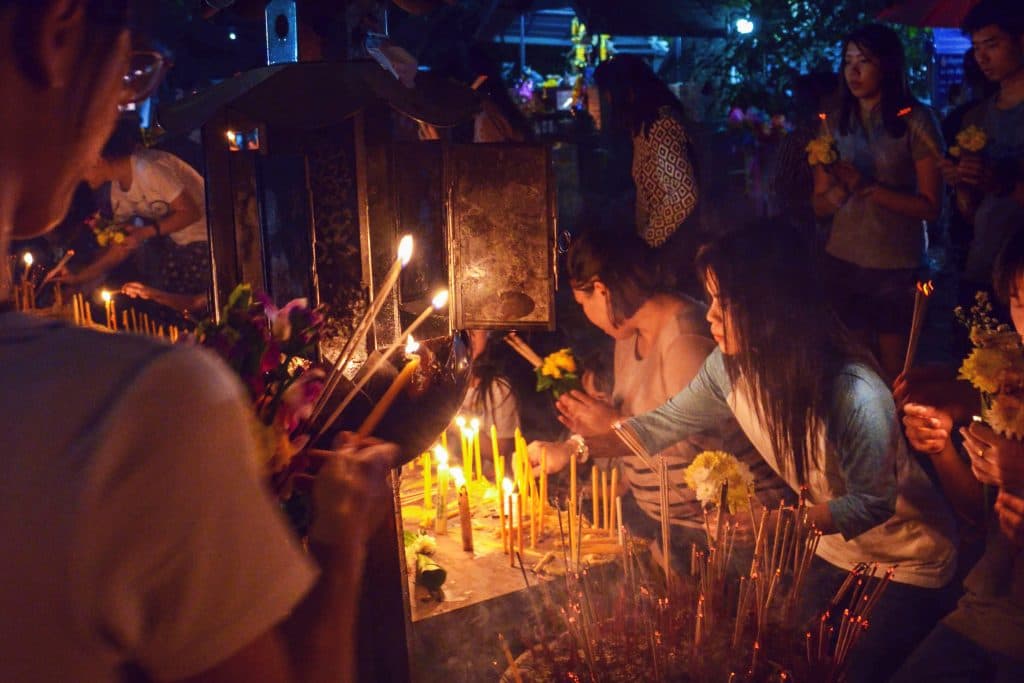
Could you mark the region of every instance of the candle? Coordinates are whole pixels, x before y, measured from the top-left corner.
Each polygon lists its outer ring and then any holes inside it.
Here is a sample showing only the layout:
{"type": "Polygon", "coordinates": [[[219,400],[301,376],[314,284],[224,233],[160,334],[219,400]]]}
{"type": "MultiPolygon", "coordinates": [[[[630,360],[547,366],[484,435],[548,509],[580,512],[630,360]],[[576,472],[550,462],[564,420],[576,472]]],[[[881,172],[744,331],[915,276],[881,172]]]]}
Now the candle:
{"type": "Polygon", "coordinates": [[[470,509],[468,491],[464,474],[461,468],[452,468],[451,474],[457,490],[459,513],[463,550],[469,552],[473,551],[473,542],[470,509]]]}
{"type": "MultiPolygon", "coordinates": [[[[343,375],[344,371],[357,347],[364,342],[371,325],[397,282],[401,269],[408,264],[413,252],[413,240],[411,235],[406,235],[400,240],[396,259],[383,281],[379,290],[335,361],[318,400],[314,406],[311,422],[317,418],[343,375]]],[[[400,335],[400,339],[412,333],[411,329],[407,334],[400,335]]],[[[443,444],[447,449],[447,444],[443,444]]]]}
{"type": "Polygon", "coordinates": [[[517,493],[512,493],[515,499],[514,503],[517,507],[518,514],[517,535],[517,544],[520,557],[524,555],[523,527],[524,517],[524,503],[523,496],[517,493]]]}
{"type": "Polygon", "coordinates": [[[101,293],[101,298],[104,304],[106,323],[107,328],[112,330],[115,329],[115,324],[112,318],[113,314],[112,303],[112,295],[110,291],[104,289],[101,293]]]}
{"type": "Polygon", "coordinates": [[[404,351],[409,358],[403,369],[394,379],[389,387],[359,428],[358,433],[360,437],[369,436],[377,427],[391,405],[412,379],[421,362],[420,356],[414,353],[420,347],[410,335],[404,351]]]}
{"type": "Polygon", "coordinates": [[[424,506],[425,510],[433,510],[434,507],[433,502],[432,464],[432,458],[431,453],[427,452],[422,454],[421,461],[423,469],[424,483],[424,506]]]}
{"type": "Polygon", "coordinates": [[[611,528],[611,502],[612,500],[609,488],[608,473],[602,470],[600,474],[602,493],[602,520],[603,528],[607,530],[611,528]]]}
{"type": "Polygon", "coordinates": [[[617,524],[618,540],[620,547],[624,545],[622,518],[622,497],[617,495],[615,500],[616,520],[617,524]]]}
{"type": "Polygon", "coordinates": [[[569,529],[570,557],[575,557],[574,549],[577,541],[576,536],[576,526],[575,521],[577,505],[577,456],[574,450],[570,460],[570,490],[569,513],[569,529]]]}
{"type": "Polygon", "coordinates": [[[441,445],[446,451],[448,450],[447,427],[442,432],[440,436],[440,441],[441,445]]]}
{"type": "Polygon", "coordinates": [[[819,112],[818,116],[821,122],[821,133],[823,137],[830,137],[831,135],[827,123],[827,114],[824,112],[819,112]]]}
{"type": "Polygon", "coordinates": [[[508,527],[506,524],[506,513],[509,499],[513,488],[513,483],[506,478],[501,480],[502,482],[500,494],[500,499],[499,512],[503,552],[510,553],[509,544],[510,537],[508,533],[508,527]]]}
{"type": "Polygon", "coordinates": [[[449,457],[447,452],[439,446],[435,448],[435,457],[437,461],[438,487],[435,521],[434,528],[435,534],[447,534],[447,493],[449,472],[448,461],[449,457]]]}
{"type": "Polygon", "coordinates": [[[539,493],[540,501],[540,534],[543,535],[544,531],[544,525],[546,512],[547,498],[547,447],[543,445],[541,450],[540,477],[540,489],[539,493]]]}
{"type": "Polygon", "coordinates": [[[431,303],[412,324],[403,331],[398,341],[389,346],[369,371],[364,373],[360,380],[353,386],[329,418],[325,421],[311,441],[315,442],[329,429],[351,402],[376,373],[397,351],[401,343],[401,339],[409,337],[429,318],[431,314],[445,307],[448,301],[448,290],[441,290],[433,299],[431,303]]]}
{"type": "Polygon", "coordinates": [[[30,273],[34,262],[34,258],[31,252],[26,252],[23,257],[24,269],[23,281],[28,282],[30,273]]]}
{"type": "Polygon", "coordinates": [[[480,441],[480,419],[473,417],[470,422],[470,427],[472,431],[473,454],[475,465],[475,480],[484,480],[484,474],[482,468],[482,463],[480,441]]]}
{"type": "Polygon", "coordinates": [[[596,529],[601,526],[600,509],[600,490],[598,476],[598,468],[591,467],[592,478],[591,486],[592,490],[592,526],[596,529]]]}
{"type": "Polygon", "coordinates": [[[609,537],[613,537],[621,521],[619,512],[620,498],[617,491],[618,487],[618,468],[614,466],[611,473],[610,496],[607,500],[615,500],[615,506],[611,507],[610,516],[610,521],[608,527],[609,533],[609,537]]]}
{"type": "Polygon", "coordinates": [[[497,483],[500,479],[498,472],[498,460],[500,456],[498,444],[498,436],[496,426],[492,424],[490,429],[490,433],[492,453],[492,457],[494,464],[494,472],[495,482],[497,483]]]}

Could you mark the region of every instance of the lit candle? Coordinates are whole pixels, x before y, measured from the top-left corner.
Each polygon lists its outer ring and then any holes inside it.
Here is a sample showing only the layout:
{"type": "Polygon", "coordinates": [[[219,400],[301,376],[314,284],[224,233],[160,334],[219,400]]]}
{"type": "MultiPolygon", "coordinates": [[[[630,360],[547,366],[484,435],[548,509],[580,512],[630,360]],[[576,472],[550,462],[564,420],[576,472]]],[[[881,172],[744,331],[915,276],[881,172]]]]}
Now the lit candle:
{"type": "Polygon", "coordinates": [[[472,466],[471,452],[469,452],[467,422],[464,416],[458,415],[455,420],[456,425],[458,429],[460,438],[460,454],[462,461],[462,467],[464,471],[469,472],[472,466]]]}
{"type": "Polygon", "coordinates": [[[23,280],[27,282],[34,262],[34,258],[31,252],[26,252],[23,257],[24,267],[24,271],[23,280]]]}
{"type": "Polygon", "coordinates": [[[113,319],[113,308],[112,295],[110,291],[104,289],[101,293],[101,298],[104,304],[106,321],[106,326],[111,330],[115,329],[115,323],[113,319]]]}
{"type": "Polygon", "coordinates": [[[394,379],[388,389],[372,410],[358,430],[358,436],[363,437],[369,436],[377,427],[391,405],[412,379],[421,362],[420,356],[415,353],[420,346],[410,335],[404,351],[409,359],[403,369],[394,379]]]}
{"type": "Polygon", "coordinates": [[[449,472],[448,461],[449,457],[447,452],[439,446],[434,449],[435,457],[437,461],[438,487],[435,521],[434,530],[436,534],[447,534],[447,493],[449,472]]]}
{"type": "Polygon", "coordinates": [[[452,468],[451,475],[457,490],[462,542],[464,551],[473,552],[473,543],[471,519],[468,491],[464,474],[461,468],[452,468]]]}
{"type": "Polygon", "coordinates": [[[600,495],[599,476],[598,468],[592,466],[591,470],[592,474],[592,524],[595,529],[600,528],[600,495]]]}

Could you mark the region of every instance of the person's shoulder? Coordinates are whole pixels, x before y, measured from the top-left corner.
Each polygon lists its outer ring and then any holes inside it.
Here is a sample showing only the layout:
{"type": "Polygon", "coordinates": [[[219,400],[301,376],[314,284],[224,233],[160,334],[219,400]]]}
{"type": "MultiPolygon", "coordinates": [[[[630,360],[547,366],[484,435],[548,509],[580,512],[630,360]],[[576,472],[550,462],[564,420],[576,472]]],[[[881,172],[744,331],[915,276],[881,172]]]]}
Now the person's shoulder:
{"type": "Polygon", "coordinates": [[[933,130],[937,133],[940,127],[939,118],[935,110],[931,107],[923,104],[917,103],[911,108],[910,117],[912,121],[919,126],[926,126],[928,130],[933,130]]]}
{"type": "Polygon", "coordinates": [[[851,359],[842,365],[836,374],[834,382],[833,397],[836,406],[862,406],[870,404],[886,406],[890,406],[894,404],[891,391],[876,369],[861,360],[851,359]]]}

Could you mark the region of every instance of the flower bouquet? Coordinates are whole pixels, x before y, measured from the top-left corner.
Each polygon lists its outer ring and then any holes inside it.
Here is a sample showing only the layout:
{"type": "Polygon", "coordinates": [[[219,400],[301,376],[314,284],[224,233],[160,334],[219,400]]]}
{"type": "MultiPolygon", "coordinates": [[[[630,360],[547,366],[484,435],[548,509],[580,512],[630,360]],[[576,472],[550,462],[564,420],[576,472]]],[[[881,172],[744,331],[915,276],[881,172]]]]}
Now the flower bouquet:
{"type": "Polygon", "coordinates": [[[988,140],[985,131],[975,125],[971,125],[957,133],[955,138],[956,144],[949,148],[949,154],[954,157],[958,157],[962,156],[964,152],[975,154],[979,153],[986,147],[988,140]]]}
{"type": "Polygon", "coordinates": [[[1007,324],[998,322],[993,315],[991,304],[986,293],[977,292],[974,304],[966,314],[960,306],[956,310],[957,319],[969,330],[973,348],[960,367],[958,377],[968,381],[982,393],[982,416],[997,433],[1008,438],[1024,439],[1024,348],[1020,335],[1007,324]]]}
{"type": "Polygon", "coordinates": [[[195,342],[216,352],[238,374],[252,399],[255,417],[253,428],[263,468],[274,491],[284,500],[291,496],[289,470],[292,459],[306,446],[310,439],[307,422],[314,403],[322,389],[323,373],[311,364],[324,321],[319,309],[310,307],[306,299],[295,299],[281,308],[275,307],[265,295],[254,296],[251,286],[242,284],[232,292],[218,322],[210,318],[199,322],[194,334],[195,342]]]}
{"type": "Polygon", "coordinates": [[[829,134],[824,134],[811,140],[804,149],[808,154],[807,158],[809,165],[814,166],[818,165],[827,166],[831,165],[839,160],[839,153],[837,148],[835,139],[829,134]]]}
{"type": "Polygon", "coordinates": [[[92,231],[95,237],[97,244],[101,247],[106,247],[111,244],[116,245],[122,244],[126,239],[129,233],[127,223],[117,222],[104,216],[100,212],[96,212],[84,222],[92,231]]]}
{"type": "Polygon", "coordinates": [[[568,348],[564,348],[545,357],[539,367],[535,368],[537,379],[536,390],[539,392],[550,391],[555,399],[559,398],[562,394],[581,387],[580,380],[577,374],[577,366],[573,352],[568,348]]]}
{"type": "Polygon", "coordinates": [[[735,514],[750,507],[750,498],[754,492],[754,478],[747,465],[739,461],[734,455],[721,451],[704,451],[696,456],[691,464],[685,469],[683,474],[686,485],[693,489],[698,500],[706,507],[720,504],[723,487],[726,491],[725,506],[730,514],[735,514]]]}

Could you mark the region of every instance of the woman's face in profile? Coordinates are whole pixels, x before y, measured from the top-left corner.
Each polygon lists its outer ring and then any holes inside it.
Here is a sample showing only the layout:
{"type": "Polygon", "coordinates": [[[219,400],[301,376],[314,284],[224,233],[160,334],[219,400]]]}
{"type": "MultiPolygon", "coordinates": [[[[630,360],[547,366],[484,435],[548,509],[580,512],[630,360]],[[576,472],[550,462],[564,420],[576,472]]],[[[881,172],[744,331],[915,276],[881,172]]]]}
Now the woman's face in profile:
{"type": "Polygon", "coordinates": [[[624,325],[614,325],[611,316],[610,292],[602,282],[596,280],[583,288],[572,287],[574,298],[581,307],[587,320],[608,335],[617,340],[627,338],[632,334],[632,329],[624,325]]]}
{"type": "Polygon", "coordinates": [[[705,287],[710,301],[706,316],[707,321],[709,322],[712,336],[723,353],[727,355],[736,355],[740,350],[736,329],[730,318],[727,307],[723,305],[720,295],[717,278],[713,272],[709,271],[705,279],[705,287]]]}

